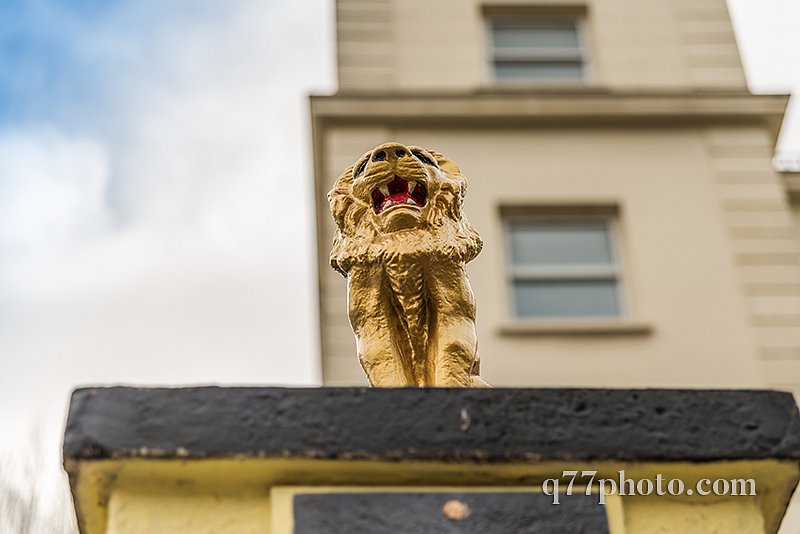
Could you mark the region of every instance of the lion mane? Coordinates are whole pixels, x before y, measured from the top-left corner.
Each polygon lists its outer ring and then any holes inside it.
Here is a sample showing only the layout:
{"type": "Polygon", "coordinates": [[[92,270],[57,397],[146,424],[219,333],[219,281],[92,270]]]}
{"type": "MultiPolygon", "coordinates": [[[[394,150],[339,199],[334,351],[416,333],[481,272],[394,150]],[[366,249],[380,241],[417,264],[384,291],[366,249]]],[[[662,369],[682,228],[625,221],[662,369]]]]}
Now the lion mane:
{"type": "Polygon", "coordinates": [[[475,302],[466,274],[465,264],[476,257],[482,246],[481,238],[462,211],[467,181],[458,166],[440,153],[397,143],[385,143],[366,153],[343,172],[328,195],[331,212],[337,227],[330,256],[331,266],[348,279],[348,313],[357,343],[358,358],[372,386],[458,386],[485,385],[478,375],[479,364],[475,328],[475,302]]]}

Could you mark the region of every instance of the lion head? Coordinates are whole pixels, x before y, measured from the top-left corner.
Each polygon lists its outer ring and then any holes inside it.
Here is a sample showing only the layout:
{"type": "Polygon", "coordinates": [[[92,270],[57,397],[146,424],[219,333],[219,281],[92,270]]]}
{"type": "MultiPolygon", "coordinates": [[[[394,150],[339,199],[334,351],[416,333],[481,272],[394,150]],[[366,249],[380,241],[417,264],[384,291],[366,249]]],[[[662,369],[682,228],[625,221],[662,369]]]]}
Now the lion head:
{"type": "Polygon", "coordinates": [[[330,258],[332,267],[346,276],[352,265],[385,261],[395,258],[431,256],[467,263],[480,252],[482,242],[476,230],[467,220],[461,208],[468,183],[457,165],[439,153],[414,146],[407,146],[397,143],[385,143],[366,153],[343,172],[328,195],[330,206],[337,228],[330,258]]]}

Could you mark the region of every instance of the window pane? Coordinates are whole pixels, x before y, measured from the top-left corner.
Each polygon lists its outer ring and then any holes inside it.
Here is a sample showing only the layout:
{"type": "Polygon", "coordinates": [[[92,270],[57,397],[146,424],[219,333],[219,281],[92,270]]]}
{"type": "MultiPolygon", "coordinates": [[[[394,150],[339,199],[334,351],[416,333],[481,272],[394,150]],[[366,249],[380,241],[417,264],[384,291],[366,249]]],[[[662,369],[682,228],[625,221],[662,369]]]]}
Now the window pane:
{"type": "Polygon", "coordinates": [[[578,33],[575,24],[566,23],[550,24],[543,23],[519,24],[510,24],[496,23],[493,27],[493,43],[495,48],[556,49],[579,49],[578,33]]]}
{"type": "Polygon", "coordinates": [[[510,224],[511,249],[513,264],[518,266],[591,265],[613,266],[614,260],[610,240],[608,223],[604,221],[596,222],[558,223],[516,222],[510,224]]]}
{"type": "Polygon", "coordinates": [[[551,62],[549,61],[496,61],[494,64],[496,78],[505,80],[512,79],[544,79],[567,80],[581,80],[583,77],[583,69],[582,62],[578,61],[551,62]]]}
{"type": "Polygon", "coordinates": [[[618,298],[616,281],[610,280],[588,281],[536,282],[521,281],[514,284],[516,307],[516,315],[522,318],[563,317],[598,317],[619,316],[621,312],[618,298]]]}

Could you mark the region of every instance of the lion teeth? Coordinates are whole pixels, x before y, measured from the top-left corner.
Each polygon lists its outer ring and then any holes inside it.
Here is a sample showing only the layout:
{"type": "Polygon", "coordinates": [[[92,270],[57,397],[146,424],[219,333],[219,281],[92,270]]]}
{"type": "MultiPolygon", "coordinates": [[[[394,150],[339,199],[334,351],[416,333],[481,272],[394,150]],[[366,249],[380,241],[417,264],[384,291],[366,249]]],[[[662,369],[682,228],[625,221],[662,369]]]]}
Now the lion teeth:
{"type": "Polygon", "coordinates": [[[379,190],[385,197],[389,197],[391,196],[388,188],[388,184],[386,185],[380,186],[379,190]]]}
{"type": "Polygon", "coordinates": [[[408,204],[409,204],[417,206],[417,204],[412,198],[408,198],[406,202],[408,204]]]}
{"type": "Polygon", "coordinates": [[[416,181],[409,181],[408,184],[408,194],[414,193],[413,192],[416,186],[416,181]]]}

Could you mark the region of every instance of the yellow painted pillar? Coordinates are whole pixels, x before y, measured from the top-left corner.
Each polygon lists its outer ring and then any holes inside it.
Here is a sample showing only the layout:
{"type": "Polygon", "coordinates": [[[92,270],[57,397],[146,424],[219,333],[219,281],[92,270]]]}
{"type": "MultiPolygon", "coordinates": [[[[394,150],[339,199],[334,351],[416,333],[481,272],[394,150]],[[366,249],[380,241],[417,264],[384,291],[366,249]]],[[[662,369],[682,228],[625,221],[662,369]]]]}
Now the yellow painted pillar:
{"type": "Polygon", "coordinates": [[[380,524],[389,532],[435,531],[454,522],[463,522],[464,531],[498,532],[537,527],[560,531],[586,524],[587,531],[615,534],[736,533],[775,534],[800,474],[800,419],[791,395],[769,391],[622,390],[275,388],[196,388],[174,389],[105,388],[77,390],[73,396],[64,443],[65,466],[69,474],[81,531],[86,534],[191,533],[257,533],[290,534],[354,532],[380,524]]]}

